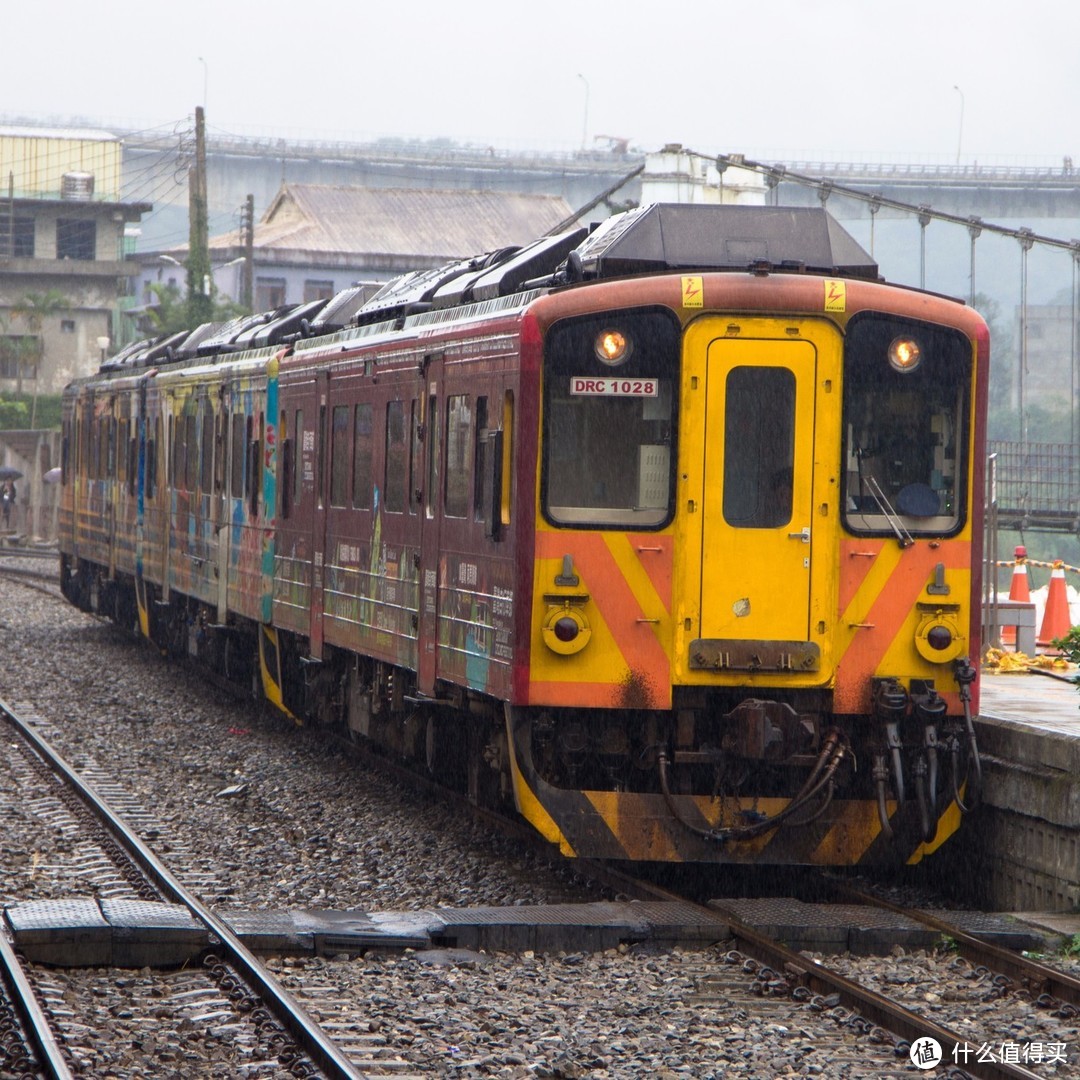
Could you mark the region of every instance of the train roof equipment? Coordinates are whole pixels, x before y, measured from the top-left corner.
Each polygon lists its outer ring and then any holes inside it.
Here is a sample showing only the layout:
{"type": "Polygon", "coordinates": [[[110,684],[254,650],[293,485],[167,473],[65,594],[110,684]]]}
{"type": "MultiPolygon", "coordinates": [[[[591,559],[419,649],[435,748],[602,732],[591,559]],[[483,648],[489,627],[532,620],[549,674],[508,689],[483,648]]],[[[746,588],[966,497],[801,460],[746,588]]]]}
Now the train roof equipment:
{"type": "Polygon", "coordinates": [[[879,280],[877,262],[822,208],[722,206],[718,205],[656,203],[633,209],[605,220],[569,255],[566,271],[571,282],[677,270],[750,270],[824,273],[830,275],[879,280]]]}

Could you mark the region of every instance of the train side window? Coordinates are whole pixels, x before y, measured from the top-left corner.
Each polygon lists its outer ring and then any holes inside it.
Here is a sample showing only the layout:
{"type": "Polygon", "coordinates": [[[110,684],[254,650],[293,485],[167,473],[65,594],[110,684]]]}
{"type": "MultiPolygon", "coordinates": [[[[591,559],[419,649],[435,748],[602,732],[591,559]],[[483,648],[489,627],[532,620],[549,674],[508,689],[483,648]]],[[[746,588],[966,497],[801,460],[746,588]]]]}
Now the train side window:
{"type": "Polygon", "coordinates": [[[132,429],[128,444],[128,456],[127,473],[128,493],[133,498],[137,492],[138,448],[138,422],[132,422],[132,429]]]}
{"type": "Polygon", "coordinates": [[[373,485],[372,463],[373,457],[373,410],[371,404],[364,403],[355,405],[354,420],[354,450],[352,504],[356,509],[370,509],[372,503],[373,485]]]}
{"type": "Polygon", "coordinates": [[[396,400],[387,403],[386,426],[384,505],[387,512],[401,513],[405,510],[406,494],[407,450],[404,411],[404,401],[396,400]]]}
{"type": "Polygon", "coordinates": [[[325,460],[328,437],[327,428],[327,408],[325,404],[320,404],[318,421],[316,455],[316,484],[315,488],[316,502],[319,509],[323,508],[325,496],[325,460]]]}
{"type": "Polygon", "coordinates": [[[168,425],[168,435],[166,471],[166,484],[175,488],[178,476],[182,476],[182,463],[178,460],[181,452],[180,448],[182,439],[182,427],[176,417],[172,417],[171,421],[168,425]]]}
{"type": "Polygon", "coordinates": [[[207,402],[202,418],[202,433],[200,453],[200,488],[202,492],[207,494],[211,493],[213,481],[214,447],[214,417],[207,402]]]}
{"type": "Polygon", "coordinates": [[[128,422],[125,418],[114,421],[116,444],[116,478],[118,482],[126,487],[127,471],[127,438],[128,422]]]}
{"type": "Polygon", "coordinates": [[[232,418],[230,489],[231,498],[238,499],[244,497],[245,429],[245,417],[238,412],[232,418]]]}
{"type": "Polygon", "coordinates": [[[86,473],[89,478],[96,479],[98,475],[98,464],[99,456],[98,451],[99,441],[98,426],[95,420],[91,420],[88,425],[88,448],[86,473]]]}
{"type": "Polygon", "coordinates": [[[295,413],[295,420],[293,430],[294,454],[294,468],[293,501],[295,505],[299,505],[302,497],[302,476],[303,470],[297,462],[304,460],[300,457],[303,447],[304,432],[303,427],[303,412],[300,408],[295,413]]]}
{"type": "Polygon", "coordinates": [[[331,418],[330,505],[334,507],[345,507],[348,501],[350,460],[349,445],[349,408],[344,405],[333,406],[331,418]]]}
{"type": "Polygon", "coordinates": [[[483,521],[485,506],[489,504],[488,494],[485,490],[484,475],[488,437],[487,396],[479,396],[476,401],[475,412],[476,416],[475,439],[473,452],[474,464],[474,489],[473,494],[474,520],[483,521]]]}
{"type": "Polygon", "coordinates": [[[293,500],[295,465],[295,438],[287,432],[287,417],[283,411],[280,418],[281,450],[281,478],[279,487],[280,495],[280,514],[283,519],[288,519],[291,515],[293,500]]]}
{"type": "Polygon", "coordinates": [[[444,511],[447,517],[464,518],[468,515],[469,476],[469,453],[472,441],[472,412],[468,395],[454,395],[447,398],[446,421],[446,481],[444,511]]]}
{"type": "Polygon", "coordinates": [[[434,395],[430,395],[427,403],[428,429],[426,433],[427,443],[427,474],[425,492],[425,515],[430,519],[435,516],[439,487],[439,470],[440,440],[438,402],[434,395]]]}
{"type": "Polygon", "coordinates": [[[225,469],[227,456],[226,451],[227,415],[222,404],[214,419],[214,494],[223,494],[225,487],[225,469]]]}
{"type": "Polygon", "coordinates": [[[410,406],[410,428],[411,440],[409,454],[408,476],[409,480],[407,501],[410,515],[416,515],[421,497],[419,477],[422,468],[422,427],[419,413],[420,403],[417,399],[413,399],[410,406]]]}
{"type": "Polygon", "coordinates": [[[184,435],[186,450],[186,464],[184,482],[186,490],[194,492],[199,472],[198,419],[193,412],[185,417],[184,427],[185,431],[184,435]]]}
{"type": "Polygon", "coordinates": [[[496,488],[500,495],[497,520],[502,527],[508,527],[511,523],[511,508],[513,444],[515,432],[514,423],[514,395],[512,389],[504,392],[502,432],[497,433],[493,445],[493,456],[497,455],[499,461],[496,488]]]}
{"type": "Polygon", "coordinates": [[[255,417],[248,417],[248,453],[249,459],[247,480],[249,485],[247,492],[249,500],[249,510],[252,517],[258,517],[260,489],[262,480],[261,457],[261,439],[262,417],[260,413],[257,428],[255,417]]]}
{"type": "Polygon", "coordinates": [[[160,416],[154,420],[154,432],[147,442],[145,467],[146,471],[145,481],[146,495],[149,499],[156,496],[158,481],[158,450],[162,440],[162,420],[160,416]]]}
{"type": "Polygon", "coordinates": [[[723,512],[726,523],[739,528],[776,528],[791,521],[796,389],[794,373],[787,368],[741,366],[731,370],[727,377],[725,419],[723,512]]]}

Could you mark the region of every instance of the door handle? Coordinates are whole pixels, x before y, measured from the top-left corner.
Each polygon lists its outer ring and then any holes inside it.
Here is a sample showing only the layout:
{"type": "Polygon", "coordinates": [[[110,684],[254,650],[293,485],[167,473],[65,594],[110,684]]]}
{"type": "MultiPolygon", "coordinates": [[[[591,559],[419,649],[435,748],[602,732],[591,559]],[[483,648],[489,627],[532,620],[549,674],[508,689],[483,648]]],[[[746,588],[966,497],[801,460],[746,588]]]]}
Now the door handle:
{"type": "Polygon", "coordinates": [[[799,540],[804,543],[810,544],[810,527],[806,525],[800,532],[788,533],[788,538],[799,540]]]}

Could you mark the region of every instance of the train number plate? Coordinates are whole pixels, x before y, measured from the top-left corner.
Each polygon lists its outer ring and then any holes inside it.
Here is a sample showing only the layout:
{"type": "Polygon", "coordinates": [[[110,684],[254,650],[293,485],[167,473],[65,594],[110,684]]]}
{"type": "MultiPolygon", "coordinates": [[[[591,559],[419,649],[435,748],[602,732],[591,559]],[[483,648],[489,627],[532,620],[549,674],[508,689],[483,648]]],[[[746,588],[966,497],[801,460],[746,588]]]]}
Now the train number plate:
{"type": "Polygon", "coordinates": [[[658,397],[658,383],[656,379],[644,378],[625,378],[582,376],[572,376],[570,390],[572,395],[591,396],[658,397]]]}

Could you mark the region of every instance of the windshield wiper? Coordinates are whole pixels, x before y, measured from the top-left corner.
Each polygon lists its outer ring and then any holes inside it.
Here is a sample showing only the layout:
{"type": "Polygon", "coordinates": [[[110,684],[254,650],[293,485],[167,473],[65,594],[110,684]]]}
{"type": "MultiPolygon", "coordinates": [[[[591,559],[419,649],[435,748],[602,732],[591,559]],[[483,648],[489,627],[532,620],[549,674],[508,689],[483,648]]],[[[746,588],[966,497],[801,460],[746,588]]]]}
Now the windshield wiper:
{"type": "Polygon", "coordinates": [[[906,548],[914,544],[913,538],[904,526],[899,517],[893,509],[875,477],[868,473],[862,477],[879,509],[895,533],[901,548],[906,548]]]}

